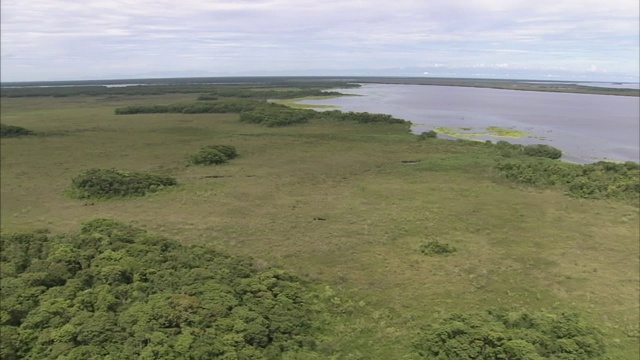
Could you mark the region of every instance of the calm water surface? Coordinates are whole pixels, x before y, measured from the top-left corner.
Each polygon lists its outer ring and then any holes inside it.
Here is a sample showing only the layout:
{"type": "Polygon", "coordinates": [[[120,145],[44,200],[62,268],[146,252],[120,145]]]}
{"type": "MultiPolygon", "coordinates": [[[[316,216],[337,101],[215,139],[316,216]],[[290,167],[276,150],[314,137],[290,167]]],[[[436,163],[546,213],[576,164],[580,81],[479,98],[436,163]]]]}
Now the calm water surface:
{"type": "Polygon", "coordinates": [[[320,100],[309,100],[301,103],[334,105],[345,111],[362,111],[387,114],[411,121],[414,125],[411,131],[418,133],[440,126],[471,127],[478,129],[489,126],[496,126],[528,131],[532,136],[519,139],[495,138],[485,138],[493,141],[502,140],[524,144],[545,143],[561,149],[565,152],[567,161],[591,162],[605,159],[619,161],[640,161],[640,98],[636,97],[521,91],[441,86],[415,85],[365,84],[359,89],[339,89],[340,92],[361,95],[320,100]]]}

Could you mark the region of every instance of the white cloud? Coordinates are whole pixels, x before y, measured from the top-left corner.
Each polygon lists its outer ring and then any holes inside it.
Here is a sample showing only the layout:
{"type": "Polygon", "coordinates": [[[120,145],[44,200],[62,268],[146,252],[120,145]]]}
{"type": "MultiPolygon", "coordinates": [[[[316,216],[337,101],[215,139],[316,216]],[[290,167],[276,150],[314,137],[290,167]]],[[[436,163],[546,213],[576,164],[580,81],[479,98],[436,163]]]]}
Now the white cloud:
{"type": "Polygon", "coordinates": [[[639,38],[638,0],[563,0],[452,0],[444,2],[427,2],[422,0],[370,1],[248,0],[184,0],[180,1],[152,0],[86,0],[82,2],[67,0],[3,0],[1,4],[2,81],[102,77],[118,70],[118,75],[132,76],[149,71],[178,71],[188,69],[224,73],[255,73],[272,69],[298,71],[309,69],[373,69],[429,66],[435,63],[455,67],[471,67],[477,63],[514,68],[552,69],[560,65],[570,69],[608,68],[610,72],[638,76],[639,38]]]}

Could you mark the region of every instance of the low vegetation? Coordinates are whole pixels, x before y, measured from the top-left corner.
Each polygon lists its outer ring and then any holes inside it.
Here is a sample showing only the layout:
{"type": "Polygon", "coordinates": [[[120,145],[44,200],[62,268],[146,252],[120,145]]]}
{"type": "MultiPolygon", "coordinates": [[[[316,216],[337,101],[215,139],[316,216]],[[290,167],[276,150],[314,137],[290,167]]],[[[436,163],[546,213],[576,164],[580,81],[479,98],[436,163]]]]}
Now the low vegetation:
{"type": "Polygon", "coordinates": [[[423,359],[483,359],[536,360],[550,359],[567,360],[585,360],[599,358],[604,352],[604,345],[600,331],[590,325],[576,313],[551,314],[542,312],[532,313],[525,311],[509,311],[501,308],[484,312],[452,314],[445,317],[438,323],[430,325],[424,329],[415,345],[423,359]]]}
{"type": "Polygon", "coordinates": [[[95,168],[86,170],[74,178],[72,180],[71,196],[80,199],[90,198],[97,199],[122,197],[141,196],[159,191],[166,187],[177,185],[176,179],[172,177],[151,174],[140,172],[132,172],[113,169],[99,169],[95,168]]]}
{"type": "Polygon", "coordinates": [[[420,252],[425,255],[440,255],[449,254],[458,250],[451,245],[447,243],[440,242],[439,240],[425,240],[420,246],[420,252]]]}
{"type": "Polygon", "coordinates": [[[534,144],[528,145],[514,144],[504,141],[499,141],[495,144],[502,156],[511,157],[521,155],[543,158],[554,159],[560,159],[563,155],[561,150],[546,144],[534,144]]]}
{"type": "Polygon", "coordinates": [[[438,135],[436,131],[432,130],[430,130],[426,132],[422,132],[422,133],[418,135],[418,139],[421,140],[434,139],[438,137],[437,135],[438,135]]]}
{"type": "Polygon", "coordinates": [[[0,137],[4,138],[24,136],[29,135],[31,135],[35,134],[34,132],[25,128],[18,126],[2,124],[0,124],[0,137]]]}
{"type": "Polygon", "coordinates": [[[216,165],[225,163],[229,160],[237,157],[237,152],[235,147],[227,145],[209,145],[211,146],[206,146],[200,149],[198,153],[194,154],[189,157],[189,164],[200,165],[216,165]]]}

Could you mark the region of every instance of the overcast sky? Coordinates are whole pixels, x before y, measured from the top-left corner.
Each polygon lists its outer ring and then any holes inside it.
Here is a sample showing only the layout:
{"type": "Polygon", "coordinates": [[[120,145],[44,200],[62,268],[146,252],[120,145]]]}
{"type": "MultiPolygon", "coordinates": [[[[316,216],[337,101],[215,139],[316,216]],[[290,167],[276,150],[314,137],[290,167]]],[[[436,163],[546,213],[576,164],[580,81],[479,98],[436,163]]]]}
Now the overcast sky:
{"type": "Polygon", "coordinates": [[[178,1],[156,0],[1,0],[1,81],[22,81],[191,76],[261,75],[379,75],[498,77],[562,80],[602,80],[638,82],[640,63],[639,0],[351,0],[182,0],[178,1]]]}

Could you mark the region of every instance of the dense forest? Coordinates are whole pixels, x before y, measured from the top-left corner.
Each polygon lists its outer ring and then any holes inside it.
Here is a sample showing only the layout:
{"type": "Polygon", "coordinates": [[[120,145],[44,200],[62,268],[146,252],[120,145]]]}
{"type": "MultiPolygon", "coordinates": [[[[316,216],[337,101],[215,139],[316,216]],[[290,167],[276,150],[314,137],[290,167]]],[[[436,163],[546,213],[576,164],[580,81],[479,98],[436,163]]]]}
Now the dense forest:
{"type": "Polygon", "coordinates": [[[2,348],[0,352],[3,359],[83,359],[110,356],[114,358],[167,359],[203,359],[212,358],[237,359],[281,358],[288,353],[294,354],[314,347],[314,339],[310,336],[314,312],[310,307],[308,290],[299,279],[276,269],[257,269],[249,260],[231,257],[206,247],[185,247],[173,241],[109,220],[100,219],[85,222],[78,234],[53,236],[43,232],[24,234],[3,234],[0,245],[2,266],[2,348]]]}

